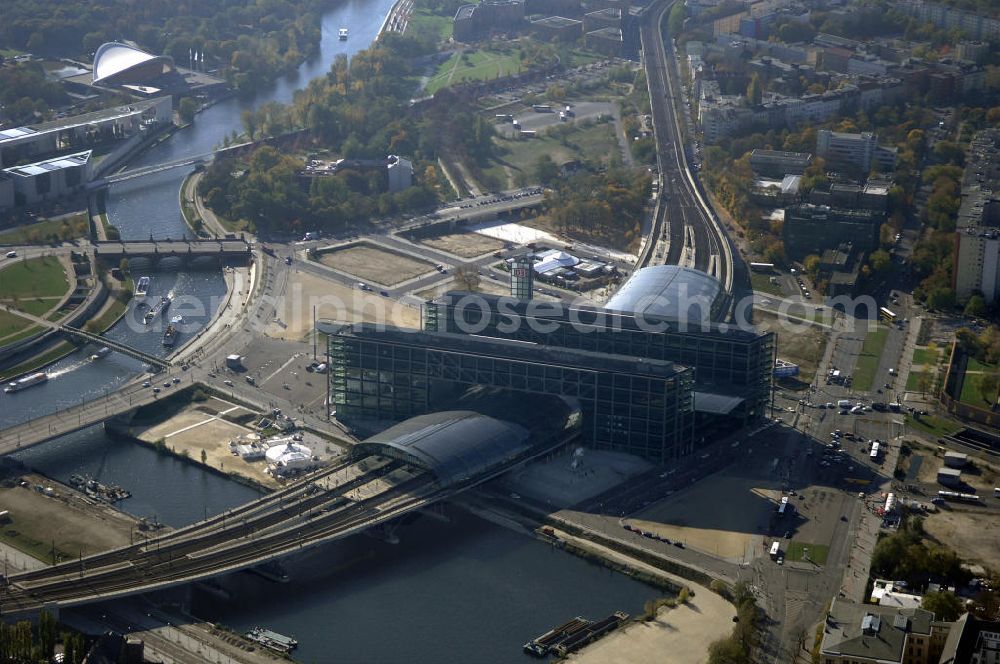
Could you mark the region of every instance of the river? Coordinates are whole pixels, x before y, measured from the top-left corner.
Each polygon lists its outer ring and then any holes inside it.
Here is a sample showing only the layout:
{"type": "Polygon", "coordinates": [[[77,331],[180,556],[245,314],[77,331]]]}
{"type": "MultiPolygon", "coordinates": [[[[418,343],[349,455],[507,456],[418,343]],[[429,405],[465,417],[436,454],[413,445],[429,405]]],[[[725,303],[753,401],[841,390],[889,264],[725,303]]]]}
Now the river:
{"type": "MultiPolygon", "coordinates": [[[[196,593],[195,613],[241,630],[258,623],[298,638],[297,660],[305,662],[529,662],[519,647],[527,640],[576,615],[599,618],[619,609],[635,614],[656,591],[524,536],[451,509],[450,524],[419,517],[399,530],[400,544],[392,545],[364,535],[323,547],[290,562],[291,582],[279,585],[249,574],[234,574],[222,582],[235,593],[230,603],[196,593]]],[[[256,491],[146,447],[113,439],[97,426],[17,454],[19,459],[55,479],[67,482],[71,474],[85,474],[129,489],[133,496],[119,505],[124,511],[178,527],[253,499],[256,491]]],[[[323,15],[320,54],[252,100],[228,99],[199,114],[194,123],[143,155],[134,166],[167,162],[209,151],[240,126],[241,111],[268,101],[289,102],[295,90],[326,72],[336,55],[352,53],[370,44],[394,0],[351,0],[323,15]],[[350,28],[350,39],[341,43],[336,33],[342,25],[350,28]]],[[[0,413],[0,428],[48,413],[115,388],[141,370],[140,363],[114,353],[92,362],[87,348],[50,366],[50,382],[17,395],[6,395],[0,413]]],[[[107,196],[107,207],[111,220],[127,239],[181,237],[187,233],[178,208],[178,191],[186,173],[177,169],[113,186],[107,196]]],[[[152,272],[151,296],[169,292],[188,302],[185,308],[171,306],[171,315],[183,313],[189,334],[203,326],[226,289],[219,271],[191,271],[166,268],[152,272]]],[[[140,312],[132,311],[107,336],[151,352],[162,353],[160,325],[142,326],[140,312]]]]}

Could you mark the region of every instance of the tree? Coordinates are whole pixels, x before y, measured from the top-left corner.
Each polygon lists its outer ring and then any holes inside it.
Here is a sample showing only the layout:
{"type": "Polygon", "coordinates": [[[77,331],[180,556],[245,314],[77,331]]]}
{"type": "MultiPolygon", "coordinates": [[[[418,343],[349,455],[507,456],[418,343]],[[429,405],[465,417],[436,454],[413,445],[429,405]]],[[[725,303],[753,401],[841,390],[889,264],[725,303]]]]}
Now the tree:
{"type": "Polygon", "coordinates": [[[559,171],[558,167],[549,155],[546,153],[539,156],[536,165],[536,178],[539,183],[547,186],[554,182],[558,177],[559,171]]]}
{"type": "Polygon", "coordinates": [[[130,266],[128,257],[123,257],[120,261],[119,266],[119,270],[123,275],[127,275],[129,272],[129,268],[130,266]]]}
{"type": "Polygon", "coordinates": [[[670,12],[668,19],[668,30],[671,37],[675,37],[683,30],[685,18],[685,3],[675,3],[670,12]]]}
{"type": "Polygon", "coordinates": [[[873,271],[876,275],[882,275],[890,268],[892,264],[890,255],[885,250],[879,249],[871,253],[869,259],[869,263],[873,271]]]}
{"type": "Polygon", "coordinates": [[[984,299],[981,295],[976,294],[971,296],[964,310],[964,314],[969,317],[980,318],[984,317],[986,314],[986,305],[984,299]]]}
{"type": "Polygon", "coordinates": [[[805,272],[814,278],[818,273],[821,258],[818,255],[812,254],[805,257],[803,261],[803,267],[805,272]]]}
{"type": "Polygon", "coordinates": [[[945,591],[940,591],[936,592],[929,592],[924,595],[922,600],[921,607],[935,614],[935,620],[950,622],[956,621],[964,611],[961,600],[952,593],[945,591]]]}
{"type": "Polygon", "coordinates": [[[748,85],[746,95],[747,95],[748,103],[752,106],[759,106],[762,100],[763,85],[759,78],[758,74],[754,72],[748,85]]]}
{"type": "Polygon", "coordinates": [[[454,274],[456,285],[462,290],[473,292],[478,291],[480,280],[477,268],[471,265],[463,265],[458,267],[454,270],[454,274]]]}
{"type": "Polygon", "coordinates": [[[178,113],[181,119],[185,123],[193,122],[195,115],[199,108],[198,103],[190,97],[183,97],[180,101],[178,108],[178,113]]]}
{"type": "Polygon", "coordinates": [[[982,374],[979,386],[980,393],[985,402],[991,405],[991,406],[997,402],[998,390],[1000,386],[1000,374],[993,372],[982,374]]]}
{"type": "Polygon", "coordinates": [[[955,293],[951,288],[943,287],[933,289],[928,295],[927,302],[928,308],[934,310],[942,310],[952,308],[955,304],[956,298],[955,293]]]}

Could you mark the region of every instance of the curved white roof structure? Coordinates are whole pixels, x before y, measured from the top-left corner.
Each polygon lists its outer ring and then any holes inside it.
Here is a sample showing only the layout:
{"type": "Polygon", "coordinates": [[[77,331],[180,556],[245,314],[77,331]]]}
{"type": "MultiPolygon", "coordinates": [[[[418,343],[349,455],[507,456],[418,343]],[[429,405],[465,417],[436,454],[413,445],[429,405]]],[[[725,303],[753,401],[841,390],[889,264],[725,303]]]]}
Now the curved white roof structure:
{"type": "Polygon", "coordinates": [[[101,45],[95,53],[93,69],[93,83],[140,83],[143,79],[154,78],[173,65],[173,60],[170,56],[162,55],[156,56],[123,43],[110,42],[101,45]]]}

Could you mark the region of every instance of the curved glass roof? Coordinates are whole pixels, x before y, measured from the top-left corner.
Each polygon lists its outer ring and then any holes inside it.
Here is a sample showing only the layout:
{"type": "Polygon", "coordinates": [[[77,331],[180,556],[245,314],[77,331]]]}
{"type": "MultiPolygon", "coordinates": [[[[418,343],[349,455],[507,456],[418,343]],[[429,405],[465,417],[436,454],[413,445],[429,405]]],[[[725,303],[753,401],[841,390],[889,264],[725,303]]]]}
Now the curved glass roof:
{"type": "Polygon", "coordinates": [[[522,426],[470,411],[444,411],[411,418],[365,440],[354,447],[354,454],[380,454],[410,463],[433,472],[441,485],[446,486],[471,478],[503,461],[513,458],[530,448],[528,430],[522,426]]]}
{"type": "Polygon", "coordinates": [[[659,265],[646,267],[634,272],[618,291],[605,305],[605,309],[642,315],[648,315],[670,320],[707,323],[713,321],[724,291],[720,282],[710,275],[695,269],[673,265],[659,265]]]}
{"type": "Polygon", "coordinates": [[[156,56],[125,44],[114,42],[108,42],[100,46],[95,54],[93,68],[93,83],[104,81],[135,67],[157,60],[165,64],[172,64],[172,58],[162,55],[156,56]]]}

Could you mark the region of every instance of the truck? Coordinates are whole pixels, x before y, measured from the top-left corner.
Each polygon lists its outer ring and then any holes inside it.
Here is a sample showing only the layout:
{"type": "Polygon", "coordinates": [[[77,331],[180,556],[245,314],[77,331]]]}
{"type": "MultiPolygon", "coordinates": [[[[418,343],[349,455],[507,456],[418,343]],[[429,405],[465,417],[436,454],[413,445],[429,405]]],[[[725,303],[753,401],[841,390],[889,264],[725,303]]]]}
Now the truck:
{"type": "Polygon", "coordinates": [[[238,370],[242,368],[242,357],[237,354],[231,354],[226,357],[225,361],[227,368],[234,370],[238,370]]]}
{"type": "Polygon", "coordinates": [[[777,560],[780,550],[780,545],[778,541],[774,541],[771,546],[769,554],[772,560],[777,560]]]}

